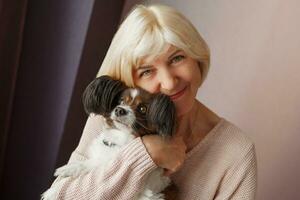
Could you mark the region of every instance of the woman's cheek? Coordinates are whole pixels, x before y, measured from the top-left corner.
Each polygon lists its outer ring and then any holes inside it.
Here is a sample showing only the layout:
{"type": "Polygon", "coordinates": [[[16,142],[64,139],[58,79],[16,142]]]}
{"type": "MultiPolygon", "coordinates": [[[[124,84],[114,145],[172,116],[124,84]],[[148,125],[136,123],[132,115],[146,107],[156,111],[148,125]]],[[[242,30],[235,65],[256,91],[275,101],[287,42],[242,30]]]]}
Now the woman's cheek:
{"type": "Polygon", "coordinates": [[[137,86],[145,90],[150,93],[155,93],[160,91],[157,91],[157,87],[158,88],[152,80],[152,82],[150,81],[139,81],[141,82],[137,82],[136,85],[137,86]]]}

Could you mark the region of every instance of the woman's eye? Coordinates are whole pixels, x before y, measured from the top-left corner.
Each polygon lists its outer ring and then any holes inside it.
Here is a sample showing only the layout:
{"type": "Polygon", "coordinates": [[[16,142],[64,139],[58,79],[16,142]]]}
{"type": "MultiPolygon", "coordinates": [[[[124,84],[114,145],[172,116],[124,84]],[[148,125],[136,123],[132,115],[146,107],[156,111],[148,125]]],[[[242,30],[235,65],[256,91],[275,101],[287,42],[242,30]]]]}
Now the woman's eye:
{"type": "Polygon", "coordinates": [[[185,57],[182,55],[178,55],[176,56],[171,59],[171,63],[176,63],[184,59],[185,57]]]}
{"type": "Polygon", "coordinates": [[[146,77],[151,75],[153,71],[149,69],[147,70],[146,70],[141,73],[140,73],[139,77],[146,77]]]}

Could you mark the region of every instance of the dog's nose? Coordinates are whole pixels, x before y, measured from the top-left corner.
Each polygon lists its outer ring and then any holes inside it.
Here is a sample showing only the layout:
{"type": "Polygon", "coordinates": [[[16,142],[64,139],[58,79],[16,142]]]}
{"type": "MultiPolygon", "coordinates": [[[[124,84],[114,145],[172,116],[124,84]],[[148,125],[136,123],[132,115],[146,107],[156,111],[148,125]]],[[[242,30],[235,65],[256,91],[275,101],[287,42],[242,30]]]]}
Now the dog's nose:
{"type": "Polygon", "coordinates": [[[115,109],[115,112],[116,116],[119,116],[117,117],[122,116],[127,114],[127,112],[124,108],[118,107],[115,109]]]}

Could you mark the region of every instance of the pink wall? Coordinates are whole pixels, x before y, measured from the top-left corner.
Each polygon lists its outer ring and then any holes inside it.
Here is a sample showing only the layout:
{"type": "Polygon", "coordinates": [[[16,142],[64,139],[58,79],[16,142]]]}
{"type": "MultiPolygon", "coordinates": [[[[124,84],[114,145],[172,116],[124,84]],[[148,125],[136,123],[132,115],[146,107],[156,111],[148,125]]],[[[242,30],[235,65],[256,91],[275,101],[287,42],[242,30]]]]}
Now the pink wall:
{"type": "MultiPolygon", "coordinates": [[[[281,200],[300,199],[300,139],[300,16],[300,1],[294,0],[251,0],[246,1],[230,0],[226,1],[192,0],[155,0],[147,2],[154,3],[162,3],[174,6],[182,12],[193,22],[209,44],[212,56],[211,70],[207,80],[198,94],[198,98],[216,112],[238,125],[255,141],[257,151],[259,184],[257,200],[281,200]]],[[[131,4],[136,1],[128,0],[127,7],[131,4]]]]}

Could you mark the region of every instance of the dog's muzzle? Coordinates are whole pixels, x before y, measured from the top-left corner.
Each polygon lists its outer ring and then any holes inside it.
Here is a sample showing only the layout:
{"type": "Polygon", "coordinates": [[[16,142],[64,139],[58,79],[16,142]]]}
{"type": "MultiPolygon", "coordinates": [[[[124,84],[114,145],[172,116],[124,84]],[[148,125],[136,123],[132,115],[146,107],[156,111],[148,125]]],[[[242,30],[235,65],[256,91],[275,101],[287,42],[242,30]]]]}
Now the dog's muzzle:
{"type": "Polygon", "coordinates": [[[127,112],[124,108],[120,107],[116,107],[115,111],[115,115],[118,117],[123,116],[127,114],[127,112]]]}

